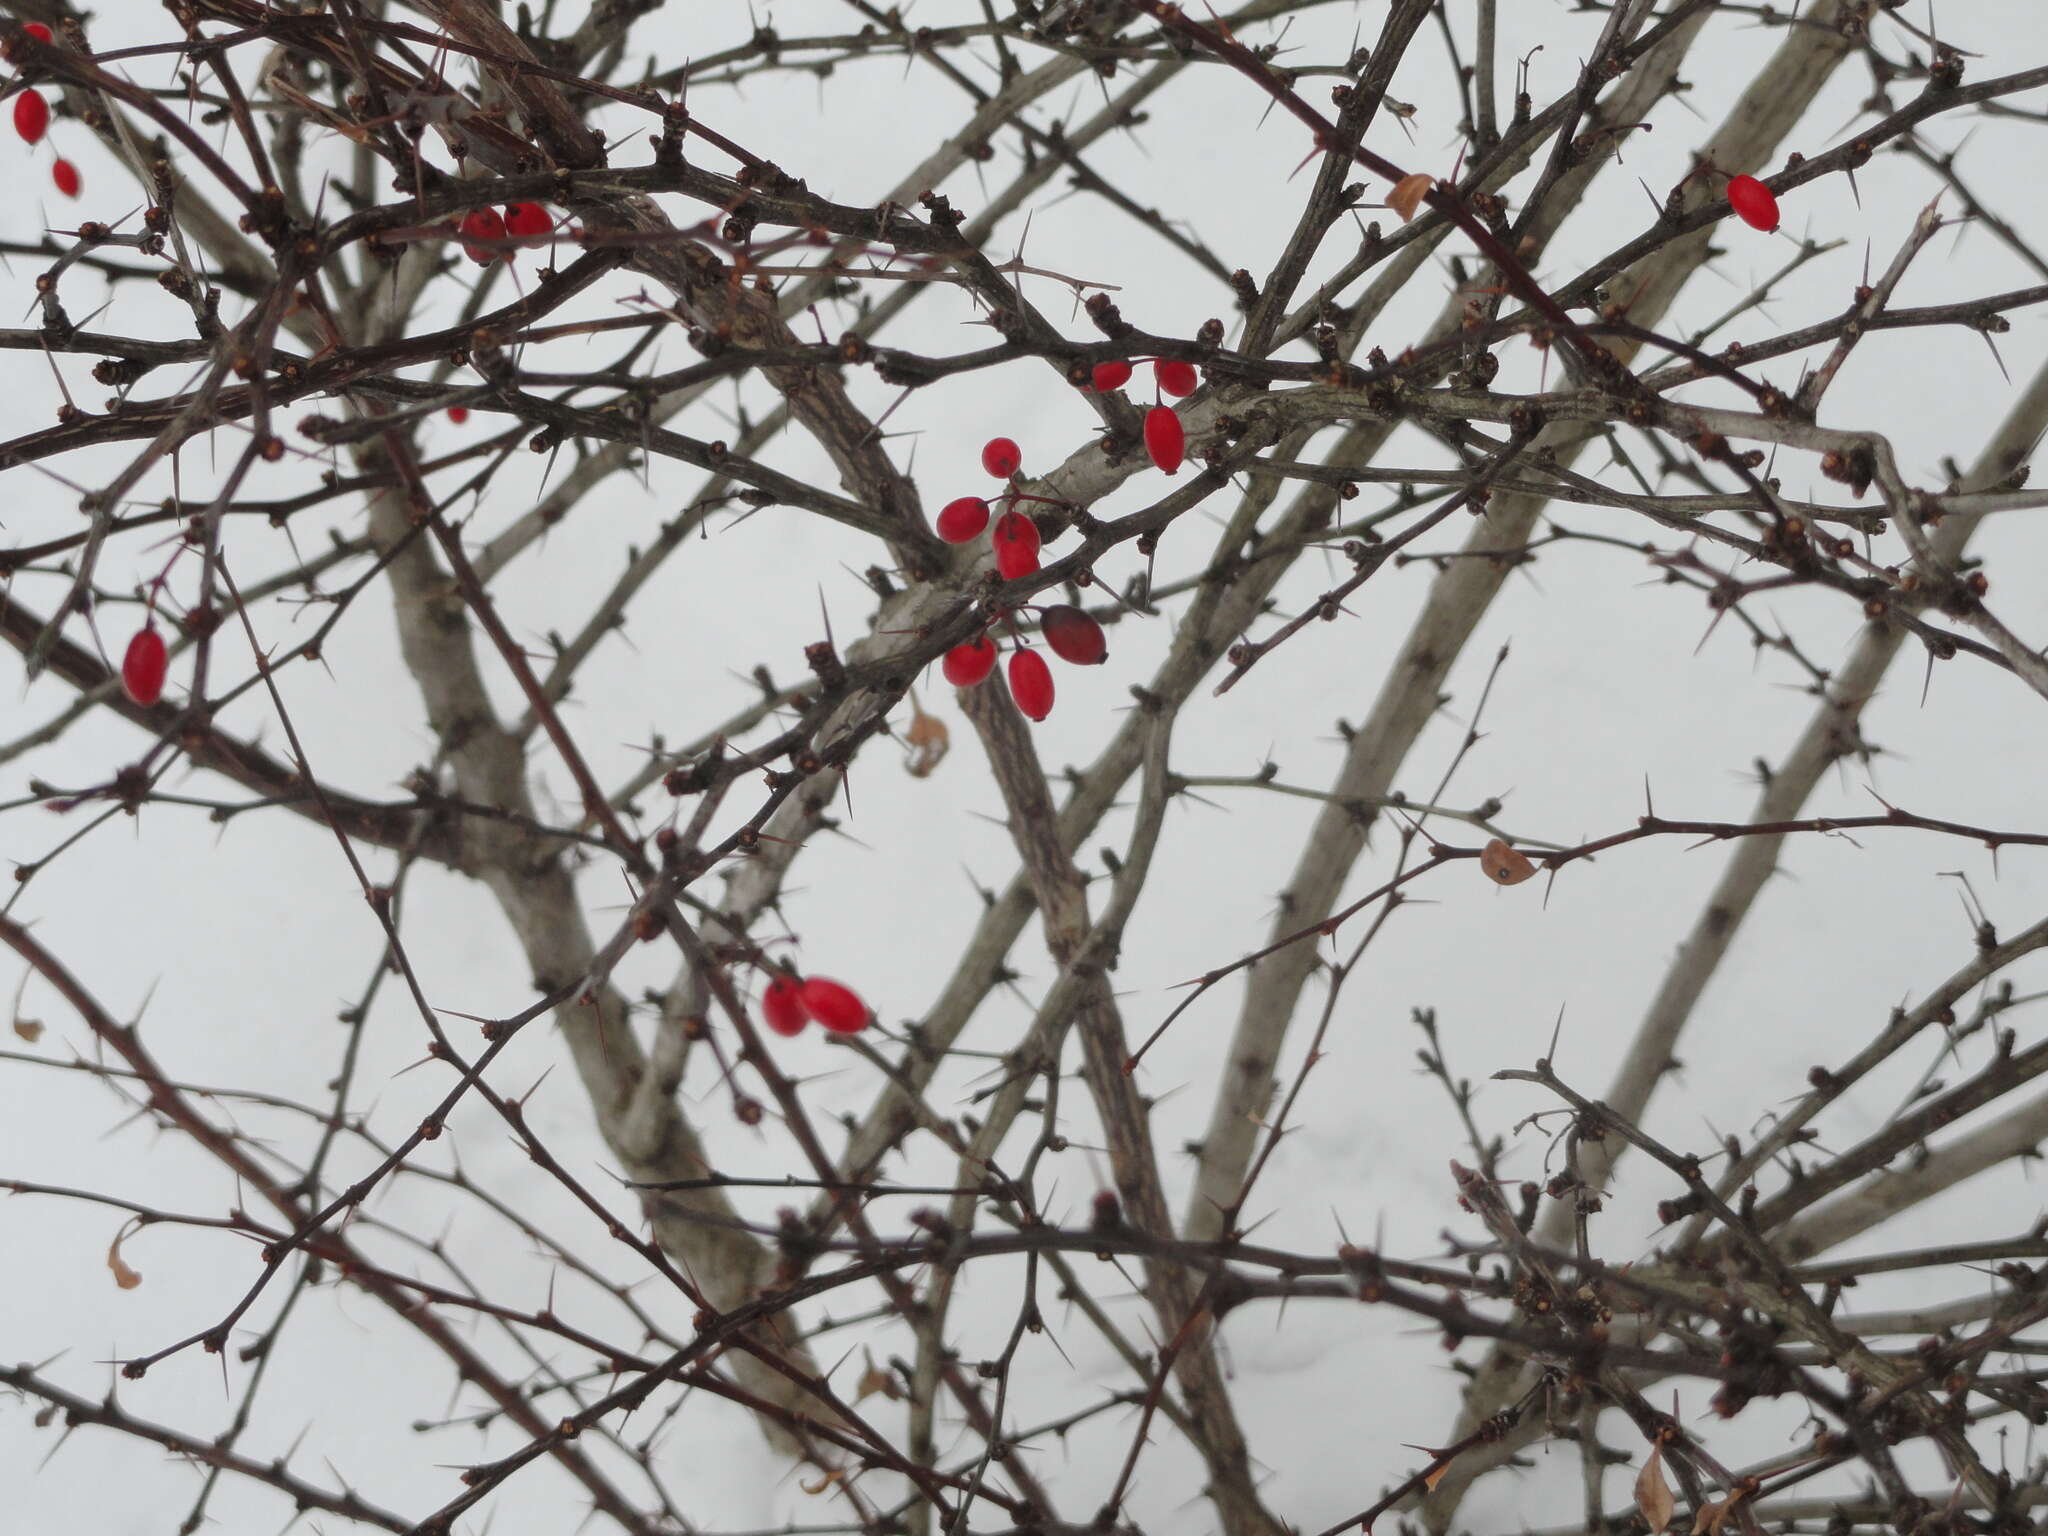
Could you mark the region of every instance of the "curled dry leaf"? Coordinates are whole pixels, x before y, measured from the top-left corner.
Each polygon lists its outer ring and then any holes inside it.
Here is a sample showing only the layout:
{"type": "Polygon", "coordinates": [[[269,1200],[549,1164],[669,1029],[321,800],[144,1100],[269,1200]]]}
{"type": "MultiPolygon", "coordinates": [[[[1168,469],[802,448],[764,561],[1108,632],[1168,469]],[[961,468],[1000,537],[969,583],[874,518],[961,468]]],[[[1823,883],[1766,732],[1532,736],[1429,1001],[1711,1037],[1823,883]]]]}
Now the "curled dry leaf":
{"type": "Polygon", "coordinates": [[[891,1400],[900,1400],[905,1395],[896,1378],[889,1370],[876,1364],[871,1353],[864,1351],[866,1367],[858,1382],[854,1400],[856,1404],[877,1393],[891,1400]]]}
{"type": "Polygon", "coordinates": [[[922,778],[930,775],[950,749],[950,731],[943,721],[921,710],[913,690],[911,697],[912,718],[904,738],[911,751],[905,762],[906,769],[913,777],[922,778]]]}
{"type": "Polygon", "coordinates": [[[1481,852],[1480,863],[1483,870],[1497,885],[1517,885],[1532,877],[1536,871],[1535,865],[1523,854],[1499,838],[1490,841],[1481,852]]]}
{"type": "Polygon", "coordinates": [[[1692,1536],[1717,1536],[1723,1524],[1734,1511],[1736,1506],[1745,1496],[1745,1491],[1739,1490],[1726,1498],[1702,1504],[1696,1512],[1692,1528],[1692,1536]]]}
{"type": "Polygon", "coordinates": [[[17,1015],[13,1022],[13,1029],[17,1036],[28,1043],[35,1043],[40,1039],[45,1027],[41,1021],[30,1019],[17,1015]]]}
{"type": "Polygon", "coordinates": [[[123,1228],[118,1232],[107,1253],[106,1262],[117,1286],[124,1290],[134,1289],[141,1284],[142,1276],[124,1261],[120,1252],[121,1244],[130,1229],[124,1224],[123,1228]]]}
{"type": "Polygon", "coordinates": [[[1395,183],[1386,198],[1386,205],[1398,214],[1404,223],[1412,221],[1424,197],[1435,183],[1432,176],[1420,172],[1408,174],[1395,183]]]}
{"type": "Polygon", "coordinates": [[[1634,1485],[1634,1498],[1638,1510],[1648,1524],[1651,1536],[1660,1536],[1669,1526],[1675,1511],[1675,1499],[1664,1477],[1661,1466],[1662,1446],[1657,1445],[1639,1473],[1634,1485]]]}

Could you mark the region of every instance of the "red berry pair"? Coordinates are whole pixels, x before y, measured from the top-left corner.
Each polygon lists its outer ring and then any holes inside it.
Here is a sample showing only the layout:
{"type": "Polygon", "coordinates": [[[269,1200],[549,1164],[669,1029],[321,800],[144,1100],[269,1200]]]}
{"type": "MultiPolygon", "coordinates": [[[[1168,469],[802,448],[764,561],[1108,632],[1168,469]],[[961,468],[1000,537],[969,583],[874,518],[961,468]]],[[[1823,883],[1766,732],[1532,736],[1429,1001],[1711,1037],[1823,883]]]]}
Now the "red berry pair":
{"type": "MultiPolygon", "coordinates": [[[[1156,382],[1163,393],[1178,398],[1193,394],[1199,386],[1199,377],[1195,366],[1182,360],[1153,359],[1156,382]]],[[[1122,360],[1115,360],[1093,366],[1088,388],[1099,393],[1121,388],[1132,378],[1133,370],[1132,363],[1122,360]]]]}
{"type": "MultiPolygon", "coordinates": [[[[51,110],[47,100],[35,89],[25,89],[16,96],[13,109],[13,120],[16,131],[23,141],[31,145],[39,143],[45,138],[51,121],[51,110]]],[[[60,157],[52,165],[52,182],[59,192],[70,198],[78,197],[82,188],[82,179],[76,165],[60,157]]],[[[23,25],[24,34],[43,44],[54,44],[54,34],[49,27],[39,22],[29,22],[23,25]]]]}
{"type": "Polygon", "coordinates": [[[459,227],[464,243],[464,253],[478,265],[487,266],[504,254],[478,242],[498,242],[508,239],[532,239],[549,235],[554,227],[553,219],[542,205],[530,201],[505,205],[503,211],[487,207],[473,210],[464,216],[459,227]]]}
{"type": "MultiPolygon", "coordinates": [[[[42,142],[47,134],[51,119],[51,110],[47,101],[38,91],[29,88],[14,97],[13,120],[16,132],[26,143],[32,145],[42,142]]],[[[67,159],[59,158],[52,163],[51,180],[57,191],[69,198],[77,199],[82,189],[82,178],[76,166],[67,159]]],[[[46,34],[48,29],[31,25],[30,30],[46,34]]]]}
{"type": "Polygon", "coordinates": [[[802,978],[789,973],[774,976],[762,994],[761,1009],[765,1022],[778,1034],[792,1038],[814,1020],[831,1033],[854,1034],[866,1029],[871,1016],[866,1004],[854,991],[838,981],[822,977],[802,978]]]}

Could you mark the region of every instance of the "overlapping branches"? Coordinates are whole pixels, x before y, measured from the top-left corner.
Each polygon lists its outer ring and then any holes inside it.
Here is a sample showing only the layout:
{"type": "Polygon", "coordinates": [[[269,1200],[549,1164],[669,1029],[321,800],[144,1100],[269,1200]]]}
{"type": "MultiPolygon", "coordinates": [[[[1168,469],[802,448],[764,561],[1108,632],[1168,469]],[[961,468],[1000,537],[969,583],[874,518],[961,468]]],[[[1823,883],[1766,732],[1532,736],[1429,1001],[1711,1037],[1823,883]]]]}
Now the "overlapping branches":
{"type": "Polygon", "coordinates": [[[877,1534],[1123,1529],[1170,1429],[1229,1536],[1290,1529],[1218,1348],[1219,1325],[1268,1302],[1391,1308],[1482,1347],[1460,1419],[1419,1461],[1393,1454],[1334,1534],[1403,1510],[1437,1531],[1479,1479],[1541,1436],[1577,1446],[1590,1528],[2023,1530],[2041,1468],[1992,1467],[1984,1434],[2045,1413],[2038,1230],[1864,1264],[1870,1272],[1995,1264],[1990,1296],[1888,1313],[1841,1313],[1857,1271],[1824,1251],[2048,1136],[2048,1100],[2026,1093],[2047,1057],[2005,975],[2048,942],[1979,917],[1974,955],[1844,1061],[1700,1155],[1644,1129],[1654,1087],[1779,850],[1803,838],[1910,831],[2013,858],[2048,839],[1960,808],[1804,814],[1827,768],[1864,756],[1862,708],[1907,642],[2048,694],[2021,571],[1979,565],[1969,537],[1987,516],[2039,508],[2025,464],[2048,423],[2048,372],[2019,390],[1969,472],[1918,485],[1889,422],[1816,418],[1866,338],[1960,326],[1993,341],[2048,294],[2036,285],[1909,307],[1897,301],[1959,219],[1986,224],[2042,269],[2000,199],[1924,137],[1996,113],[2023,119],[2048,75],[2023,49],[1990,69],[1890,5],[1815,0],[1796,17],[1697,0],[1592,7],[1584,56],[1511,72],[1494,1],[1400,0],[1336,48],[1315,3],[1255,0],[1226,17],[1160,1],[1058,0],[925,26],[853,0],[857,25],[800,32],[762,20],[693,57],[631,0],[573,23],[479,0],[417,8],[183,0],[146,37],[30,0],[0,29],[11,91],[59,101],[56,133],[90,136],[131,176],[138,212],[6,248],[43,263],[0,350],[44,354],[66,392],[56,422],[0,441],[0,472],[64,493],[79,517],[0,547],[0,632],[58,711],[0,744],[34,775],[4,808],[30,829],[0,935],[95,1048],[40,1054],[21,1009],[6,1071],[96,1077],[123,1104],[196,1147],[271,1208],[142,1203],[115,1190],[1,1177],[0,1188],[257,1247],[257,1272],[191,1334],[123,1357],[125,1376],[257,1329],[223,1435],[158,1423],[42,1364],[0,1370],[39,1424],[120,1434],[211,1469],[186,1518],[196,1528],[223,1477],[391,1530],[505,1517],[502,1493],[551,1461],[598,1516],[631,1532],[703,1527],[661,1462],[666,1425],[686,1401],[742,1412],[802,1467],[834,1527],[877,1534]],[[1445,1254],[1251,1243],[1247,1229],[1346,990],[1414,894],[1538,872],[1619,879],[1632,844],[1681,836],[1733,851],[1610,1087],[1567,1081],[1548,1058],[1497,1073],[1552,1101],[1517,1128],[1488,1123],[1424,1008],[1422,1064],[1454,1104],[1475,1162],[1436,1186],[1452,1219],[1445,1254]],[[965,641],[1028,645],[1044,599],[1155,641],[1152,668],[1061,793],[1031,730],[994,681],[957,701],[999,794],[1015,861],[913,1027],[843,1041],[874,1095],[841,1133],[749,999],[796,963],[776,924],[926,669],[965,641]],[[1499,797],[1461,800],[1478,725],[1423,793],[1411,752],[1509,573],[1545,559],[1622,554],[1782,656],[1817,701],[1748,820],[1660,816],[1586,836],[1508,816],[1499,797]],[[294,812],[332,835],[314,878],[354,887],[376,923],[329,1101],[190,1082],[102,1003],[85,970],[30,930],[39,877],[126,819],[294,812]],[[512,1437],[434,1506],[394,1505],[241,1450],[294,1317],[345,1282],[425,1340],[512,1437]],[[757,513],[857,542],[874,611],[793,659],[729,627],[721,660],[756,686],[666,725],[637,773],[610,776],[601,731],[566,706],[615,663],[607,638],[686,584],[695,544],[714,526],[752,537],[757,513]],[[935,534],[893,413],[996,371],[1072,392],[1100,363],[1160,359],[1197,365],[1184,471],[1156,476],[1137,391],[1085,391],[1094,431],[1005,489],[1047,542],[1038,569],[1004,578],[935,534]],[[1271,933],[1201,973],[1180,1006],[1140,1012],[1112,984],[1179,808],[1205,792],[1302,798],[1318,806],[1271,933]],[[1717,342],[1734,317],[1761,318],[1834,244],[1808,240],[1732,312],[1705,325],[1675,311],[1725,227],[1727,177],[1767,170],[1780,198],[1916,155],[1937,181],[1835,313],[1717,342]],[[1200,699],[1267,677],[1405,572],[1434,576],[1327,787],[1192,758],[1181,720],[1200,699]],[[1263,272],[1104,168],[1177,96],[1266,109],[1314,169],[1263,272]],[[753,147],[728,87],[903,62],[957,129],[912,147],[889,197],[843,203],[753,147]],[[294,715],[290,685],[389,617],[430,746],[398,797],[344,783],[294,715]],[[1672,184],[1590,259],[1559,244],[1565,217],[1688,88],[1686,71],[1724,28],[1771,29],[1770,61],[1672,184]],[[1125,264],[1058,271],[998,245],[1059,184],[1183,260],[1234,313],[1155,333],[1127,316],[1125,264]],[[495,906],[535,978],[530,1006],[483,1021],[475,1048],[417,956],[433,929],[412,914],[422,865],[470,879],[495,906]],[[1243,981],[1185,1212],[1147,1100],[1147,1046],[1226,979],[1243,981]],[[377,1214],[385,1191],[429,1186],[576,1278],[577,1302],[500,1295],[452,1247],[377,1214]],[[556,532],[617,543],[619,574],[542,650],[518,583],[556,532]],[[1797,1401],[1811,1425],[1797,1451],[1744,1465],[1649,1394],[1666,1378],[1708,1384],[1715,1413],[1797,1401]],[[557,1027],[615,1182],[543,1133],[509,1060],[557,1027]],[[389,1128],[356,1071],[372,1016],[400,1019],[444,1076],[415,1123],[389,1128]],[[1955,1081],[1821,1152],[1813,1123],[1938,1031],[1955,1081]],[[552,1232],[436,1147],[493,1123],[579,1224],[552,1232]],[[1026,1355],[1048,1328],[1094,1336],[1127,1378],[1037,1417],[1026,1355]],[[1428,166],[1388,148],[1420,109],[1391,93],[1449,58],[1459,147],[1428,166]],[[1600,1221],[1624,1149],[1653,1163],[1664,1227],[1641,1254],[1600,1221]],[[1807,157],[1778,150],[1834,75],[1865,69],[1878,87],[1835,146],[1807,157]],[[1086,1426],[1121,1439],[1108,1489],[1068,1487],[1029,1454],[1086,1426]],[[1857,627],[1846,662],[1760,614],[1775,594],[1808,596],[1857,627]],[[1018,1300],[987,1359],[969,1358],[963,1275],[1004,1274],[1018,1300]],[[58,754],[105,711],[148,735],[137,759],[82,775],[58,754]],[[604,515],[658,470],[690,487],[637,542],[604,515]],[[138,684],[112,654],[130,632],[171,636],[169,694],[138,684]],[[1071,1123],[1100,1135],[1106,1186],[1072,1216],[1071,1123]],[[1402,296],[1444,287],[1440,312],[1410,343],[1373,344],[1402,296]],[[1051,978],[1000,1033],[1033,919],[1051,978]],[[1609,1513],[1602,1472],[1644,1448],[1635,1512],[1609,1513]],[[490,493],[544,462],[549,478],[493,523],[490,493]],[[728,1128],[774,1133],[775,1157],[736,1167],[728,1128]],[[672,980],[633,997],[637,946],[658,946],[672,980]],[[1544,1140],[1543,1177],[1514,1177],[1509,1132],[1544,1140]],[[101,400],[73,399],[61,359],[91,358],[101,400]],[[973,317],[997,338],[955,346],[930,316],[973,317]],[[1831,500],[1786,488],[1791,464],[1845,488],[1831,500]],[[540,209],[546,233],[508,233],[493,209],[540,209]],[[1099,110],[1061,114],[1056,93],[1092,81],[1099,110]],[[1556,505],[1606,509],[1598,529],[1565,526],[1556,505]],[[310,633],[281,638],[291,604],[320,612],[310,633]],[[234,1116],[259,1110],[290,1129],[260,1137],[234,1116]]]}

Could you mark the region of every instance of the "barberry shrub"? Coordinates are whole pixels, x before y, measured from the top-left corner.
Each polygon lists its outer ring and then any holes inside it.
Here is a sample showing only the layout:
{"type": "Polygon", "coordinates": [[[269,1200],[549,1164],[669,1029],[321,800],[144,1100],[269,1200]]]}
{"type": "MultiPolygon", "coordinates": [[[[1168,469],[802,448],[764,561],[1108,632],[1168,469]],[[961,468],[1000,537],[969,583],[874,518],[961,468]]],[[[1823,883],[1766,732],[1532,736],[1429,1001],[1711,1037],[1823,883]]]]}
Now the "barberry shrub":
{"type": "Polygon", "coordinates": [[[2048,755],[2043,164],[2048,45],[2034,4],[1237,5],[1058,0],[919,6],[21,4],[0,25],[17,186],[0,278],[15,294],[0,555],[8,1027],[0,1243],[11,1264],[0,1411],[9,1529],[1014,1532],[2022,1531],[2041,1507],[2045,1273],[2033,1153],[2048,1142],[2039,773],[2048,755]]]}

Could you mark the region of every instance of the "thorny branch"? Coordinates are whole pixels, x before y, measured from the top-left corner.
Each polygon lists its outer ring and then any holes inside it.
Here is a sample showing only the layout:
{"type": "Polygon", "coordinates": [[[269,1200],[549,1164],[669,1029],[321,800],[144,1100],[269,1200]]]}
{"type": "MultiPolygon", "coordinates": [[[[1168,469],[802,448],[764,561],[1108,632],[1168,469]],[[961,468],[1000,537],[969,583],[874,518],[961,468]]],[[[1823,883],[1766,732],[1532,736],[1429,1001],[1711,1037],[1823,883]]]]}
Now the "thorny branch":
{"type": "MultiPolygon", "coordinates": [[[[1882,413],[1858,370],[1973,331],[2000,382],[2047,290],[2036,210],[1966,146],[1980,128],[2039,161],[2040,49],[1874,0],[1582,4],[1556,43],[1494,0],[1395,0],[1374,23],[1311,0],[1254,0],[1225,15],[1159,0],[1019,0],[926,17],[853,0],[799,34],[619,0],[587,8],[179,0],[153,22],[10,0],[0,32],[13,120],[84,192],[1,240],[26,317],[0,337],[21,402],[58,397],[54,424],[14,414],[0,628],[32,688],[0,741],[15,877],[0,932],[22,969],[10,1077],[92,1085],[226,1180],[171,1203],[82,1177],[0,1169],[10,1205],[117,1223],[105,1269],[127,1293],[152,1230],[257,1253],[202,1317],[119,1347],[121,1380],[233,1362],[228,1427],[161,1421],[92,1386],[78,1357],[0,1368],[21,1433],[114,1435],[207,1469],[181,1529],[246,1487],[291,1512],[428,1534],[522,1518],[513,1490],[564,1477],[584,1511],[632,1533],[723,1528],[714,1489],[673,1469],[684,1414],[736,1412],[759,1426],[826,1530],[953,1535],[1169,1529],[1190,1468],[1226,1536],[1404,1521],[1474,1529],[1497,1473],[1542,1439],[1572,1448],[1589,1529],[2023,1531],[2048,1470],[1998,1437],[2048,1416],[2048,1257],[2039,1223],[1846,1259],[1825,1251],[2036,1150],[2048,1123],[2020,980],[2048,921],[2002,933],[1965,873],[1971,956],[1803,1080],[1757,1082],[1745,1133],[1651,1122],[1682,1033],[1773,868],[1820,842],[2033,862],[2048,829],[1919,790],[1854,813],[1807,806],[1826,773],[1871,766],[1861,716],[1907,644],[2023,709],[2047,699],[2027,469],[2048,422],[2048,365],[2015,386],[1971,466],[1928,477],[1911,412],[1882,413]],[[1279,1172],[1319,1114],[1333,1050],[1395,942],[1488,883],[1508,902],[1639,879],[1674,839],[1729,859],[1602,1097],[1543,1056],[1503,1068],[1427,997],[1409,1006],[1470,1167],[1428,1177],[1440,1251],[1251,1240],[1263,1213],[1322,1209],[1279,1172]],[[1485,759],[1500,703],[1517,665],[1502,646],[1446,767],[1413,758],[1508,576],[1633,568],[1812,695],[1815,714],[1744,818],[1637,811],[1574,824],[1460,787],[1485,759]],[[298,1029],[316,1076],[196,1083],[176,1031],[111,1014],[124,954],[65,921],[118,824],[161,836],[194,820],[324,837],[296,879],[345,891],[366,951],[339,1039],[298,1029]],[[1465,1381],[1457,1425],[1360,1450],[1332,1509],[1297,1507],[1286,1429],[1247,1409],[1234,1317],[1328,1304],[1402,1313],[1450,1352],[1465,1381]],[[441,1362],[418,1433],[491,1432],[426,1503],[251,1451],[342,1286],[441,1362]],[[1137,975],[1193,904],[1171,889],[1217,802],[1312,815],[1267,936],[1207,950],[1170,1006],[1137,975]],[[858,895],[825,851],[882,817],[951,853],[936,771],[1000,801],[1007,872],[942,947],[898,885],[858,895]],[[1414,610],[1405,640],[1326,679],[1377,691],[1317,783],[1310,721],[1249,771],[1204,731],[1318,668],[1316,633],[1414,610]],[[1040,556],[941,537],[957,486],[915,469],[999,381],[1025,461],[979,504],[1040,556]],[[785,1041],[772,990],[857,961],[863,924],[916,945],[929,996],[804,1004],[835,1042],[785,1041]],[[524,1007],[443,962],[444,914],[481,892],[534,983],[524,1007]],[[1035,693],[1033,666],[1109,646],[1130,702],[1062,775],[1084,677],[1035,693]],[[1126,151],[1177,155],[1180,113],[1228,125],[1260,167],[1146,181],[1126,151]],[[895,179],[884,197],[751,98],[794,85],[895,179]],[[1215,1070],[1186,1179],[1163,1125],[1165,1041],[1215,1070]],[[1940,241],[1982,228],[2019,267],[1923,304],[1940,241]],[[1796,1450],[1744,1461],[1716,1422],[1777,1403],[1796,1450]],[[1863,71],[1871,89],[1842,130],[1793,150],[1829,80],[1863,71]],[[1235,1032],[1208,1058],[1176,1026],[1227,983],[1242,990],[1235,1032]],[[1752,173],[1780,203],[1784,248],[1731,219],[1728,179],[1752,173]],[[388,776],[320,700],[402,733],[415,762],[388,776]],[[502,1284],[477,1227],[545,1265],[545,1302],[502,1284]],[[828,612],[807,641],[755,599],[762,572],[828,612]],[[990,648],[1006,674],[941,697],[934,681],[990,648]],[[1910,205],[1866,194],[1884,156],[1918,178],[1910,205]],[[1086,210],[1086,260],[1056,250],[1063,197],[1086,210]],[[1886,1275],[1924,1288],[1850,1311],[1844,1293],[1886,1275]],[[1633,1508],[1609,1512],[1612,1468],[1643,1461],[1633,1508]],[[1837,188],[1864,218],[1858,238],[1822,227],[1837,188]],[[1647,1250],[1614,1214],[1630,1200],[1658,1215],[1647,1250]],[[1696,289],[1738,250],[1737,301],[1696,289]],[[904,820],[883,736],[910,746],[904,820]],[[1509,1122],[1486,1081],[1544,1095],[1509,1122]],[[1725,95],[1727,47],[1769,56],[1725,95]],[[1617,185],[1593,239],[1566,221],[1617,185]],[[903,126],[867,116],[887,72],[903,126]],[[1057,1358],[1113,1361],[1108,1392],[1057,1358]],[[1042,1453],[1079,1445],[1098,1482],[1042,1453]],[[545,1080],[566,1053],[582,1098],[545,1080]]],[[[202,922],[226,846],[176,870],[179,922],[202,922]]]]}

